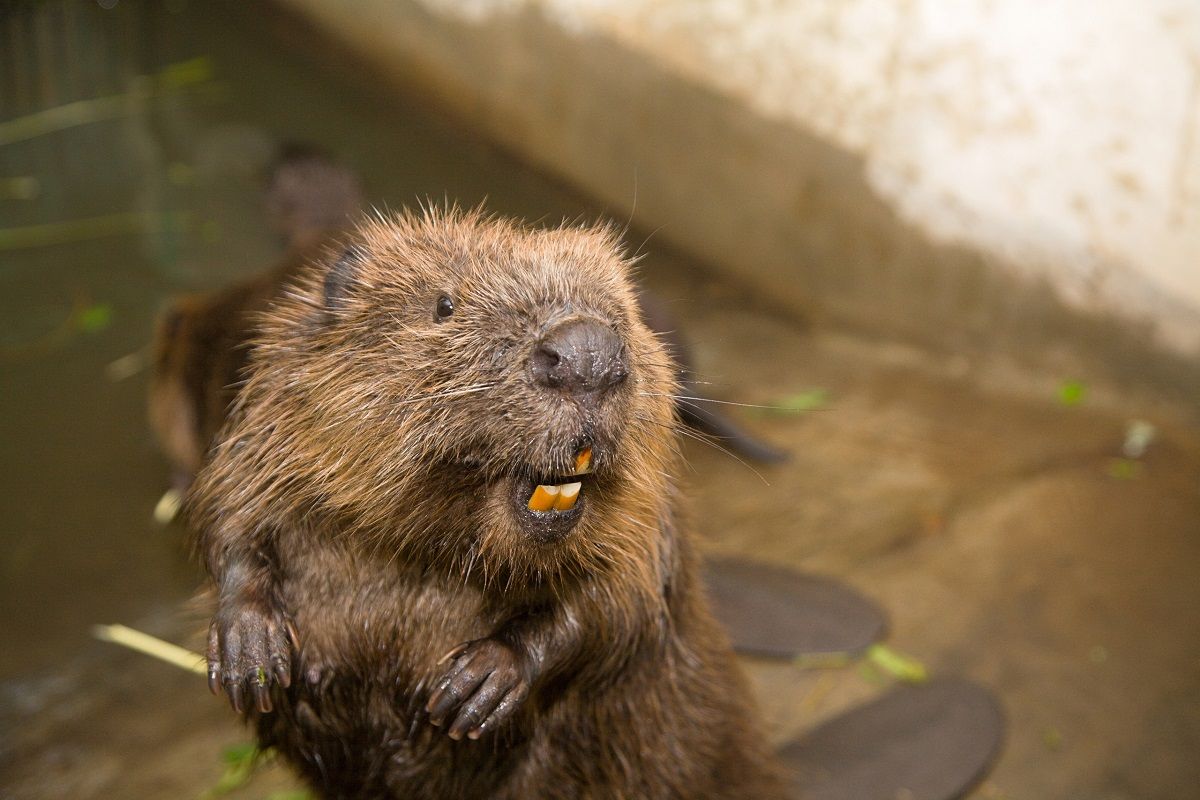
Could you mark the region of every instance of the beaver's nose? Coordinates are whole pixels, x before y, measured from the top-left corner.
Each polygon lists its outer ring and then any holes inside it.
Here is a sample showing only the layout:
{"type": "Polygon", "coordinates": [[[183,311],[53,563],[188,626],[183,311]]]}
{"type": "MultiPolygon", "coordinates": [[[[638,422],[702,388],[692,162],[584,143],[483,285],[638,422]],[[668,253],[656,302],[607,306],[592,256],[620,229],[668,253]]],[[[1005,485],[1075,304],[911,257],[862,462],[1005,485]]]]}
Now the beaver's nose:
{"type": "Polygon", "coordinates": [[[572,318],[553,327],[535,344],[531,357],[531,369],[534,380],[541,385],[563,390],[577,396],[594,395],[626,379],[628,370],[622,341],[610,327],[595,319],[585,318],[572,318]]]}

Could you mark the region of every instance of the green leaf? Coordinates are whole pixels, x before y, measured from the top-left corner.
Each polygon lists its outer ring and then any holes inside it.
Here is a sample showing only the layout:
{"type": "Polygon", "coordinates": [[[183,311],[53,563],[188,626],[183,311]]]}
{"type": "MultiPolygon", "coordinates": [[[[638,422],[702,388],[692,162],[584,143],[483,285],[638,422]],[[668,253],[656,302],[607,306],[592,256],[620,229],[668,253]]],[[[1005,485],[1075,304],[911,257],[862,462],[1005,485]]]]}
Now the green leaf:
{"type": "Polygon", "coordinates": [[[211,800],[225,795],[243,786],[249,782],[259,766],[271,760],[274,756],[274,749],[261,750],[255,743],[244,743],[225,748],[220,755],[226,769],[215,785],[200,794],[201,800],[211,800]]]}
{"type": "Polygon", "coordinates": [[[786,396],[767,407],[762,409],[763,413],[784,414],[791,414],[804,413],[825,407],[830,402],[829,393],[824,388],[816,388],[806,391],[786,396]]]}
{"type": "Polygon", "coordinates": [[[877,643],[868,648],[866,654],[868,662],[887,674],[898,680],[911,683],[920,683],[928,680],[928,672],[925,666],[914,658],[901,654],[882,644],[877,643]]]}
{"type": "Polygon", "coordinates": [[[248,742],[227,747],[222,751],[221,756],[222,761],[227,764],[241,764],[247,761],[251,761],[258,757],[260,751],[258,745],[253,742],[248,742]]]}
{"type": "Polygon", "coordinates": [[[161,87],[169,89],[180,89],[199,85],[212,81],[214,77],[214,68],[212,59],[208,56],[204,55],[185,61],[173,63],[162,69],[158,76],[161,87]]]}
{"type": "Polygon", "coordinates": [[[1115,458],[1109,460],[1107,464],[1107,472],[1110,477],[1122,480],[1129,480],[1137,478],[1141,474],[1143,467],[1142,463],[1136,460],[1127,458],[1115,458]]]}
{"type": "Polygon", "coordinates": [[[1065,381],[1061,384],[1058,390],[1058,397],[1059,401],[1062,405],[1070,407],[1082,404],[1086,398],[1087,392],[1087,385],[1082,381],[1073,379],[1065,381]]]}
{"type": "Polygon", "coordinates": [[[1052,751],[1057,751],[1061,749],[1063,745],[1063,735],[1057,728],[1049,727],[1043,730],[1043,742],[1046,748],[1052,751]]]}
{"type": "Polygon", "coordinates": [[[75,323],[78,329],[86,333],[94,333],[106,329],[111,323],[113,312],[112,306],[105,304],[95,304],[78,312],[75,319],[75,323]]]}

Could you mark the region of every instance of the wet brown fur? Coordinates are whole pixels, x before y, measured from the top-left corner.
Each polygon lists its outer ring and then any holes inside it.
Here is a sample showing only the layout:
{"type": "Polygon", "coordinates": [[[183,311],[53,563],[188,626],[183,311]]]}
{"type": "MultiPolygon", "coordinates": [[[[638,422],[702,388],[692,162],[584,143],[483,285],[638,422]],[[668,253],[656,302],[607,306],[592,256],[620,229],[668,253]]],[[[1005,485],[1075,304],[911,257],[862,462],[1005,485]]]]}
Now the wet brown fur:
{"type": "Polygon", "coordinates": [[[660,342],[642,322],[619,243],[603,228],[530,229],[472,212],[439,211],[366,222],[299,255],[271,277],[187,308],[165,341],[189,341],[195,349],[160,353],[164,428],[169,428],[172,382],[200,387],[208,405],[192,411],[197,431],[212,423],[209,415],[233,391],[233,406],[189,494],[188,516],[218,595],[210,650],[226,688],[261,668],[270,712],[250,711],[259,734],[328,797],[475,798],[741,798],[783,794],[728,643],[708,612],[689,539],[678,527],[672,365],[660,342]],[[626,344],[631,376],[598,408],[589,409],[530,384],[525,355],[539,333],[556,320],[581,313],[606,320],[626,344]],[[510,659],[528,694],[513,716],[475,741],[454,741],[427,720],[426,703],[448,669],[442,657],[462,642],[491,644],[510,659]],[[596,472],[585,488],[587,506],[577,526],[559,541],[536,542],[515,522],[505,491],[515,477],[568,471],[581,435],[595,444],[596,472]],[[455,297],[455,315],[439,323],[431,311],[442,293],[455,297]],[[245,362],[234,350],[253,331],[245,362]]]}

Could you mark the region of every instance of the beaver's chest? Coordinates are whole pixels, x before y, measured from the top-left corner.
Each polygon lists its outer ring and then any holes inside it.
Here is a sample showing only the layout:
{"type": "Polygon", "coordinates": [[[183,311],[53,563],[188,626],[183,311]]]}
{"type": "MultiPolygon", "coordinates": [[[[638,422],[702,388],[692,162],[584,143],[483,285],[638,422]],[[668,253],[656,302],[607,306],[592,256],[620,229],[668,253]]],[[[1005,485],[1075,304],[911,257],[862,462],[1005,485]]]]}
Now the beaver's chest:
{"type": "Polygon", "coordinates": [[[487,636],[498,625],[498,612],[488,611],[478,589],[428,578],[418,572],[383,563],[352,561],[335,551],[310,550],[284,563],[283,600],[298,635],[293,682],[272,713],[258,717],[257,726],[263,741],[279,749],[317,785],[336,786],[348,796],[459,797],[490,796],[520,760],[525,737],[520,723],[507,731],[505,748],[483,747],[454,742],[428,723],[422,708],[432,683],[446,671],[440,659],[458,643],[487,636]]]}
{"type": "Polygon", "coordinates": [[[466,583],[439,579],[381,558],[352,557],[344,551],[330,547],[311,547],[284,560],[282,587],[284,610],[291,615],[299,640],[300,668],[318,668],[350,673],[372,682],[421,677],[436,668],[438,660],[457,644],[486,636],[497,626],[505,612],[488,608],[478,589],[466,583]]]}

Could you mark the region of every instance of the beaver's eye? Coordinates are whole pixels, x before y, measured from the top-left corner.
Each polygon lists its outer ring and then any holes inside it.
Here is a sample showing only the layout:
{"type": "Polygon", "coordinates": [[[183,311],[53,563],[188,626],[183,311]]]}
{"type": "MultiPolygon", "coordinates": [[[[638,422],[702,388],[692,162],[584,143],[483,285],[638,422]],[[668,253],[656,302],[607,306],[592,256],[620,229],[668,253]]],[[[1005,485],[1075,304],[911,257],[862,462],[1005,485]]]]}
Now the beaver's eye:
{"type": "Polygon", "coordinates": [[[454,304],[451,298],[446,295],[441,295],[438,299],[435,309],[435,320],[440,321],[445,319],[452,315],[454,311],[454,304]]]}

